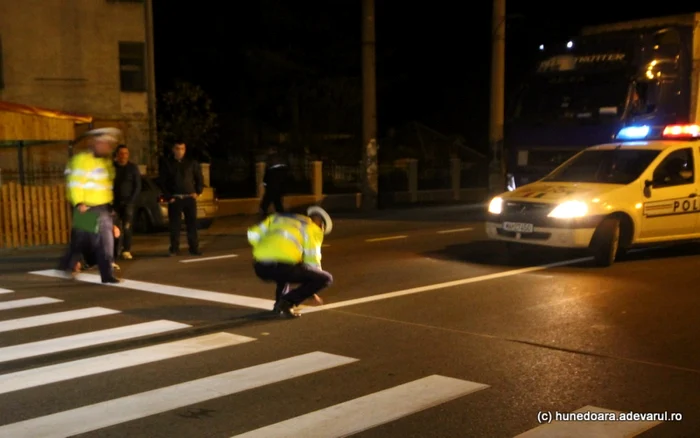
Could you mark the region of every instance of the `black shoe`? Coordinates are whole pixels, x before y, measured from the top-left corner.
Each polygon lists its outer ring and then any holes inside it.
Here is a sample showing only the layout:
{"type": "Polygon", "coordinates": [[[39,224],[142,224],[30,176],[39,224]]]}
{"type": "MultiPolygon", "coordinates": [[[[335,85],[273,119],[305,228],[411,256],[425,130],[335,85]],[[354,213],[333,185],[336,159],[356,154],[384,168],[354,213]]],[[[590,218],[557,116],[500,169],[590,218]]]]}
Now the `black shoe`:
{"type": "Polygon", "coordinates": [[[190,255],[197,256],[201,256],[203,254],[201,250],[195,249],[196,250],[191,250],[189,251],[190,255]]]}
{"type": "Polygon", "coordinates": [[[121,283],[121,280],[116,278],[117,277],[109,277],[111,278],[104,279],[102,280],[102,284],[116,284],[121,283]]]}
{"type": "Polygon", "coordinates": [[[295,311],[293,304],[285,300],[281,300],[278,306],[279,311],[281,316],[287,318],[297,318],[301,315],[295,311]]]}
{"type": "Polygon", "coordinates": [[[179,250],[171,250],[173,249],[169,250],[169,257],[179,256],[180,254],[179,250]]]}

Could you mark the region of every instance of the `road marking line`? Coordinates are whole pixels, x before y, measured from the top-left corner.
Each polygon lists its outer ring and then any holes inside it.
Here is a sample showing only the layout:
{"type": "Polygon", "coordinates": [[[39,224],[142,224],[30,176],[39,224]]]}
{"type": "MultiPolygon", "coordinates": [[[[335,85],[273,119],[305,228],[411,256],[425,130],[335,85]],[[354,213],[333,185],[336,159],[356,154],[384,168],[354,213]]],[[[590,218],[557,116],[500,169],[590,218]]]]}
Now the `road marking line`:
{"type": "Polygon", "coordinates": [[[339,308],[409,295],[441,289],[506,277],[537,271],[555,267],[570,265],[592,260],[592,257],[585,257],[566,261],[531,267],[512,270],[447,282],[413,288],[371,296],[318,306],[303,307],[303,313],[308,313],[339,308]]]}
{"type": "Polygon", "coordinates": [[[483,384],[436,375],[434,375],[342,403],[304,415],[238,435],[232,438],[269,438],[299,436],[345,437],[376,427],[489,387],[483,384]]]}
{"type": "Polygon", "coordinates": [[[0,294],[4,294],[13,293],[14,291],[12,290],[0,288],[0,294]]]}
{"type": "Polygon", "coordinates": [[[444,234],[462,232],[469,231],[473,231],[473,228],[462,228],[458,229],[454,229],[438,231],[437,233],[440,234],[444,234]]]}
{"type": "Polygon", "coordinates": [[[47,297],[38,297],[34,298],[22,299],[17,300],[0,302],[0,310],[5,310],[21,308],[41,305],[54,303],[63,302],[63,300],[47,297]]]}
{"type": "Polygon", "coordinates": [[[149,322],[68,336],[0,348],[0,363],[10,361],[65,351],[135,338],[191,327],[190,325],[164,320],[149,322]]]}
{"type": "Polygon", "coordinates": [[[409,236],[404,235],[400,235],[398,236],[393,236],[380,238],[366,239],[365,242],[376,242],[392,240],[404,239],[408,237],[409,236]]]}
{"type": "Polygon", "coordinates": [[[88,308],[48,314],[10,320],[0,321],[0,333],[5,332],[22,329],[42,326],[71,321],[120,313],[120,311],[99,307],[88,308]]]}
{"type": "Polygon", "coordinates": [[[277,361],[157,389],[28,420],[0,427],[0,436],[19,437],[63,438],[93,431],[162,413],[187,406],[299,377],[358,361],[357,359],[319,352],[314,352],[277,361]]]}
{"type": "MultiPolygon", "coordinates": [[[[556,421],[556,419],[552,419],[552,423],[539,426],[514,437],[517,438],[548,438],[576,436],[577,437],[597,437],[616,438],[633,437],[662,423],[661,421],[556,421]]],[[[575,411],[576,413],[589,412],[613,413],[618,414],[621,412],[591,406],[586,406],[575,411]]]]}
{"type": "Polygon", "coordinates": [[[222,332],[173,342],[124,351],[37,368],[6,374],[0,376],[0,394],[12,392],[73,379],[155,362],[236,345],[253,341],[257,339],[222,332]]]}
{"type": "Polygon", "coordinates": [[[231,255],[226,255],[216,256],[201,258],[196,258],[190,259],[180,260],[180,263],[189,263],[206,261],[222,259],[238,257],[238,255],[236,254],[229,254],[231,255]]]}
{"type": "MultiPolygon", "coordinates": [[[[110,284],[109,286],[136,290],[167,295],[200,300],[253,308],[260,309],[271,310],[274,304],[274,300],[262,299],[253,297],[216,292],[165,285],[132,280],[124,280],[120,283],[116,284],[110,284]]],[[[31,271],[30,274],[56,278],[66,278],[65,274],[58,270],[31,271]]],[[[87,274],[81,273],[76,276],[76,280],[97,284],[101,284],[100,276],[95,274],[87,274]]]]}

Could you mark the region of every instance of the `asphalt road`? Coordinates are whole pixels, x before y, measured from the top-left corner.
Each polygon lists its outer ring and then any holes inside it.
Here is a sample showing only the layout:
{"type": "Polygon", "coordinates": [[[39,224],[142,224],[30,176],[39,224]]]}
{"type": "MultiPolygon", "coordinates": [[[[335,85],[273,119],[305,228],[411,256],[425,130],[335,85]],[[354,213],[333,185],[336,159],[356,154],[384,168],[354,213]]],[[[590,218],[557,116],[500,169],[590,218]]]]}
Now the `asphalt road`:
{"type": "Polygon", "coordinates": [[[204,257],[164,258],[163,235],[137,239],[134,261],[120,263],[125,282],[115,287],[97,286],[95,273],[82,274],[78,282],[56,277],[52,261],[16,256],[4,258],[0,286],[0,416],[0,437],[281,437],[530,437],[700,437],[700,359],[698,269],[700,247],[693,245],[638,251],[610,268],[594,268],[584,254],[536,250],[511,260],[500,245],[486,241],[479,215],[461,206],[383,214],[370,219],[339,217],[324,250],[324,268],[334,274],[335,284],[323,294],[325,306],[304,308],[300,319],[289,321],[270,317],[274,288],[254,278],[244,223],[221,223],[203,234],[204,257]],[[652,413],[669,414],[657,422],[629,416],[652,413]],[[627,415],[624,420],[607,418],[616,411],[627,415]],[[592,413],[607,421],[585,421],[592,413]]]}

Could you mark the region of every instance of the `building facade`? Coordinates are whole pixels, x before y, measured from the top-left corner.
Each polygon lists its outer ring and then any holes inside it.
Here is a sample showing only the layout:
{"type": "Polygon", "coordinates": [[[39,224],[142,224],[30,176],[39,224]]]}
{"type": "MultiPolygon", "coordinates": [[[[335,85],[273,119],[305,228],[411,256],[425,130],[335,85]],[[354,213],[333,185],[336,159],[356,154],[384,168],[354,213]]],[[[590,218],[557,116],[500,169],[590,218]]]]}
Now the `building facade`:
{"type": "Polygon", "coordinates": [[[93,127],[116,126],[123,130],[126,144],[131,148],[133,160],[140,164],[148,163],[152,143],[155,139],[155,97],[152,52],[152,17],[150,0],[0,0],[0,100],[82,114],[91,115],[94,119],[93,127]]]}

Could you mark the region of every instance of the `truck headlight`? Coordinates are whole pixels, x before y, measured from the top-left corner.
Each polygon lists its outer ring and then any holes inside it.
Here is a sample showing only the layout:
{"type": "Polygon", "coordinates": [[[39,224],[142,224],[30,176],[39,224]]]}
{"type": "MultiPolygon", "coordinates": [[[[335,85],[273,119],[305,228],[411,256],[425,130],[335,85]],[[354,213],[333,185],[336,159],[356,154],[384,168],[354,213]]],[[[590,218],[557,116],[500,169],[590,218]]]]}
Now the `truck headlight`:
{"type": "Polygon", "coordinates": [[[548,217],[566,219],[582,217],[587,214],[588,210],[586,203],[579,201],[568,201],[559,205],[552,210],[548,215],[548,217]]]}
{"type": "Polygon", "coordinates": [[[499,197],[494,197],[491,201],[488,208],[488,212],[494,214],[500,214],[502,211],[503,199],[499,197]]]}

